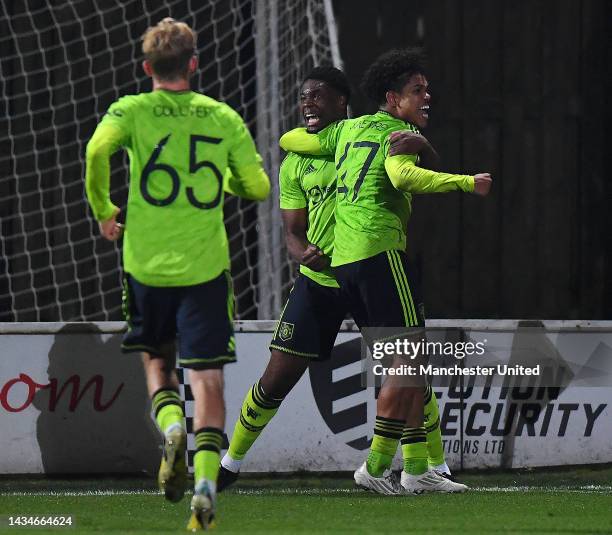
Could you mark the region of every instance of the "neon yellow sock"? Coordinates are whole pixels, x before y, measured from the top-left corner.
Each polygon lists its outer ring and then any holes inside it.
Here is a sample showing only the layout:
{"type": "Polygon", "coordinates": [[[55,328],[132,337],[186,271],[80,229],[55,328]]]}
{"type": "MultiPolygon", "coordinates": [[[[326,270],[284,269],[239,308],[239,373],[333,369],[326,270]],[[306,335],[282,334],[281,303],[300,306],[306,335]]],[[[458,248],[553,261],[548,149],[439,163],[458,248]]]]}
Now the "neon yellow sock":
{"type": "Polygon", "coordinates": [[[426,434],[424,426],[419,428],[405,428],[401,438],[402,450],[404,461],[404,471],[412,475],[419,475],[425,473],[428,469],[426,434]]]}
{"type": "Polygon", "coordinates": [[[404,422],[401,420],[393,419],[377,416],[375,426],[374,433],[366,464],[367,469],[369,474],[375,477],[381,477],[385,471],[391,467],[392,461],[397,449],[398,442],[401,436],[404,422]]]}
{"type": "Polygon", "coordinates": [[[155,414],[156,421],[163,434],[168,428],[174,424],[180,424],[184,429],[184,414],[182,401],[178,392],[173,389],[160,389],[152,395],[152,403],[155,414]]]}
{"type": "Polygon", "coordinates": [[[228,455],[233,459],[238,460],[242,460],[263,430],[279,409],[282,400],[272,398],[265,393],[258,382],[249,390],[244,400],[239,418],[235,425],[228,451],[228,455]]]}
{"type": "Polygon", "coordinates": [[[219,469],[220,453],[223,437],[223,430],[212,427],[205,427],[195,432],[196,450],[194,457],[194,480],[196,485],[202,478],[216,483],[219,469]]]}
{"type": "Polygon", "coordinates": [[[440,427],[440,422],[438,405],[436,395],[430,385],[425,393],[424,422],[427,438],[427,443],[428,461],[429,465],[436,466],[444,464],[445,460],[443,445],[440,427]]]}

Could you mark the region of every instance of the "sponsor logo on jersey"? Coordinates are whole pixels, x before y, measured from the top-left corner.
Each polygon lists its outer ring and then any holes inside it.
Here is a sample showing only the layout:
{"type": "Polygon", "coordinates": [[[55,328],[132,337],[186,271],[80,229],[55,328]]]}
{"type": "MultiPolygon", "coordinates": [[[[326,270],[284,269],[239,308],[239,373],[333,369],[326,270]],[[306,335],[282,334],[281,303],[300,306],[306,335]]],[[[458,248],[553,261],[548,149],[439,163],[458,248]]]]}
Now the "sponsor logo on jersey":
{"type": "Polygon", "coordinates": [[[332,185],[322,188],[318,185],[313,186],[306,191],[307,195],[312,208],[316,207],[333,194],[335,190],[335,181],[332,185]]]}
{"type": "Polygon", "coordinates": [[[315,172],[317,170],[312,163],[310,163],[304,172],[305,175],[308,174],[315,172]]]}

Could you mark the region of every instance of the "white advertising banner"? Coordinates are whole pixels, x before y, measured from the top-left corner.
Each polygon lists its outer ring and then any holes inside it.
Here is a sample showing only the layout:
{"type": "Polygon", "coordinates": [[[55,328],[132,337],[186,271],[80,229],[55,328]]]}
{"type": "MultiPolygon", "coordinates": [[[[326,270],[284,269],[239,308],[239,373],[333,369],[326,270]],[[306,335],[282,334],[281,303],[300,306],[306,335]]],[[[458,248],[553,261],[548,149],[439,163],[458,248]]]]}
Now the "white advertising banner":
{"type": "MultiPolygon", "coordinates": [[[[140,358],[135,354],[122,355],[119,349],[122,324],[92,324],[19,328],[14,324],[0,329],[0,473],[155,473],[160,459],[160,438],[152,421],[140,358]]],[[[488,385],[471,377],[442,382],[435,376],[433,384],[439,399],[442,435],[449,465],[454,468],[521,467],[612,462],[612,387],[604,385],[592,386],[574,369],[574,375],[560,386],[532,378],[518,377],[509,379],[502,385],[488,385]]],[[[339,333],[331,360],[312,365],[248,454],[242,470],[255,472],[330,471],[354,470],[365,459],[375,419],[375,388],[362,386],[361,338],[354,332],[339,333]]],[[[226,366],[227,433],[231,436],[245,393],[260,376],[269,358],[268,345],[273,324],[252,322],[252,330],[244,323],[236,335],[238,363],[226,366]]],[[[581,328],[578,332],[565,334],[563,343],[555,342],[555,348],[573,362],[592,363],[594,358],[612,360],[612,324],[603,328],[581,328]]],[[[508,332],[494,332],[470,323],[470,337],[487,338],[502,360],[508,332]]],[[[189,429],[194,405],[188,385],[183,385],[189,429]]]]}

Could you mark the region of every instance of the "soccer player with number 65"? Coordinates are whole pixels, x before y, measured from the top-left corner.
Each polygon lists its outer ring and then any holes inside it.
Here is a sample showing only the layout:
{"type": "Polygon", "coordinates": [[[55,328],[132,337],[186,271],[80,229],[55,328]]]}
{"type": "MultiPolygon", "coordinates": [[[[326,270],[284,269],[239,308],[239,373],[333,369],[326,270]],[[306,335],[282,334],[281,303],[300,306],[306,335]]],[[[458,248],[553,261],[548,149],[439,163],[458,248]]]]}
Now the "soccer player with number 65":
{"type": "Polygon", "coordinates": [[[215,516],[216,484],[225,415],[223,392],[223,365],[236,360],[233,327],[233,300],[228,243],[223,220],[224,190],[251,200],[265,200],[271,188],[253,140],[241,117],[227,105],[190,90],[189,78],[199,67],[195,53],[196,37],[190,26],[167,17],[143,35],[144,70],[153,80],[152,92],[126,96],[111,105],[87,146],[86,193],[103,237],[114,242],[124,234],[123,253],[124,273],[124,312],[129,326],[121,348],[126,352],[141,352],[157,424],[164,435],[164,448],[158,484],[171,502],[183,498],[186,476],[185,452],[187,443],[183,407],[175,368],[177,349],[181,366],[187,368],[195,402],[194,426],[197,450],[194,458],[195,488],[188,530],[207,529],[215,516]],[[110,202],[110,155],[121,148],[127,150],[130,162],[130,180],[125,229],[117,223],[118,208],[110,202]]]}

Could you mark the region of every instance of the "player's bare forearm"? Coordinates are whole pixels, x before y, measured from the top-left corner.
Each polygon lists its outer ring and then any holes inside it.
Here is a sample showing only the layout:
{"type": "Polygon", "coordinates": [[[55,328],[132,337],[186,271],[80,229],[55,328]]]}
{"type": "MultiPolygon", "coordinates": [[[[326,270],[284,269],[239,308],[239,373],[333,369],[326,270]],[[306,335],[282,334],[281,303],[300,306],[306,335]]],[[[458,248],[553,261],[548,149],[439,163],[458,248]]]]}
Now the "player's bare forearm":
{"type": "Polygon", "coordinates": [[[285,240],[288,252],[293,260],[301,264],[301,259],[309,244],[307,239],[306,239],[305,235],[295,234],[287,230],[285,232],[285,240]]]}
{"type": "Polygon", "coordinates": [[[309,244],[306,235],[308,223],[308,216],[306,207],[298,209],[281,209],[281,212],[285,234],[285,238],[287,249],[292,259],[301,264],[302,257],[309,244]]]}
{"type": "Polygon", "coordinates": [[[320,271],[328,267],[330,263],[330,259],[314,244],[310,243],[307,238],[308,219],[307,218],[307,208],[302,209],[281,210],[285,232],[285,237],[287,249],[292,259],[314,271],[320,271]]]}

